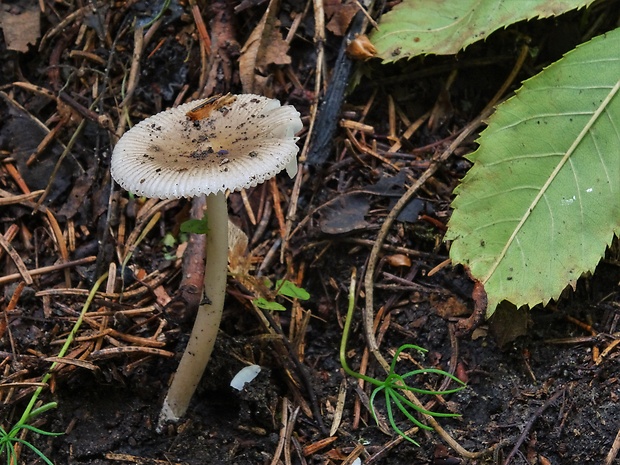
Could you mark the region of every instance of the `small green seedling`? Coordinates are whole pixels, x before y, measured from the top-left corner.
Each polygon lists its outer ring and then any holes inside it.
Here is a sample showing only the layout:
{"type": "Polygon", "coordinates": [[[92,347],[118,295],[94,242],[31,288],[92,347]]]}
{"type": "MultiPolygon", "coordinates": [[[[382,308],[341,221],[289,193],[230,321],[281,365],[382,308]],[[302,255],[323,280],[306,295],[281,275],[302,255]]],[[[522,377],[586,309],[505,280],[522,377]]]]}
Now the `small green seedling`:
{"type": "Polygon", "coordinates": [[[174,252],[174,249],[177,243],[177,239],[175,237],[171,232],[167,232],[162,240],[162,242],[164,253],[164,259],[169,260],[174,260],[177,258],[174,252]]]}
{"type": "Polygon", "coordinates": [[[15,449],[15,444],[21,444],[27,447],[31,450],[44,462],[48,465],[54,464],[47,458],[43,452],[31,443],[24,439],[18,437],[22,430],[27,430],[41,435],[50,436],[58,436],[64,433],[55,433],[39,429],[29,424],[34,418],[46,411],[57,407],[57,402],[51,402],[31,411],[26,415],[22,416],[18,422],[8,431],[0,426],[0,456],[5,455],[7,465],[18,463],[18,455],[15,449]]]}
{"type": "MultiPolygon", "coordinates": [[[[291,299],[308,300],[311,296],[306,290],[297,286],[289,280],[281,279],[276,281],[274,298],[280,296],[291,299]]],[[[182,223],[180,229],[183,233],[208,234],[208,223],[206,214],[203,219],[191,219],[182,223]]],[[[285,311],[286,307],[279,303],[264,297],[260,297],[251,301],[260,309],[272,311],[285,311]]],[[[266,279],[262,282],[266,288],[271,289],[274,287],[270,279],[266,279]]]]}
{"type": "Polygon", "coordinates": [[[401,353],[406,350],[414,350],[424,354],[427,350],[412,344],[405,344],[399,347],[394,355],[387,377],[383,380],[379,380],[354,371],[347,365],[345,352],[354,308],[355,296],[355,282],[353,278],[349,295],[349,304],[340,347],[340,361],[343,368],[348,375],[365,381],[376,386],[370,397],[370,409],[374,419],[378,422],[377,414],[374,403],[377,395],[383,391],[385,397],[387,416],[390,424],[395,432],[414,445],[419,446],[417,442],[408,436],[397,426],[394,418],[393,405],[397,407],[409,421],[423,429],[432,430],[432,428],[422,423],[413,416],[411,412],[414,411],[435,417],[459,417],[459,414],[434,412],[425,409],[406,398],[400,391],[408,391],[415,394],[440,395],[445,395],[457,392],[465,388],[466,384],[450,373],[437,369],[429,368],[414,370],[401,375],[396,372],[396,364],[401,353]],[[406,379],[417,375],[430,373],[441,375],[449,378],[459,384],[455,389],[436,391],[416,388],[406,385],[406,379]]]}
{"type": "Polygon", "coordinates": [[[167,232],[162,240],[163,247],[170,248],[175,246],[177,241],[173,234],[167,232]]]}
{"type": "MultiPolygon", "coordinates": [[[[46,436],[59,436],[63,434],[45,431],[35,427],[30,424],[35,418],[47,411],[57,407],[57,402],[49,402],[39,407],[35,408],[37,401],[43,390],[43,385],[47,384],[51,377],[53,372],[60,363],[55,360],[41,380],[42,385],[37,388],[31,397],[21,417],[8,431],[0,426],[0,457],[5,456],[7,465],[13,465],[20,462],[15,446],[17,444],[21,444],[33,451],[46,465],[55,465],[45,455],[41,450],[26,440],[17,436],[23,431],[29,431],[46,436]]],[[[60,359],[64,357],[77,334],[86,313],[95,296],[97,291],[103,282],[109,276],[105,272],[96,282],[91,290],[78,318],[68,336],[57,357],[60,359]]]]}
{"type": "MultiPolygon", "coordinates": [[[[277,280],[275,287],[275,296],[282,296],[291,299],[307,300],[310,298],[310,294],[304,289],[297,286],[289,280],[277,280]]],[[[253,304],[262,309],[266,310],[285,311],[286,307],[274,301],[270,301],[263,297],[252,300],[253,304]]],[[[271,288],[273,283],[267,278],[264,282],[266,287],[271,288]]]]}

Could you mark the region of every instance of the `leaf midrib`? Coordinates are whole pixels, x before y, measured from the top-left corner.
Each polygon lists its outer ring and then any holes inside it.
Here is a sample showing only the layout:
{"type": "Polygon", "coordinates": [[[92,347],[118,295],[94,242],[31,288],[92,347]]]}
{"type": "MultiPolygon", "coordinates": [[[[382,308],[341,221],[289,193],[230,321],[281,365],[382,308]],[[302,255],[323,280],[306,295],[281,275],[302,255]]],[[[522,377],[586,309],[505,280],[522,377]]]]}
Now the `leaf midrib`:
{"type": "Polygon", "coordinates": [[[591,128],[608,106],[613,97],[617,94],[620,88],[620,79],[612,88],[575,139],[560,161],[558,163],[549,177],[529,206],[511,235],[501,252],[493,263],[486,275],[481,280],[483,285],[487,283],[503,260],[508,250],[537,205],[553,181],[577,148],[591,128]]]}

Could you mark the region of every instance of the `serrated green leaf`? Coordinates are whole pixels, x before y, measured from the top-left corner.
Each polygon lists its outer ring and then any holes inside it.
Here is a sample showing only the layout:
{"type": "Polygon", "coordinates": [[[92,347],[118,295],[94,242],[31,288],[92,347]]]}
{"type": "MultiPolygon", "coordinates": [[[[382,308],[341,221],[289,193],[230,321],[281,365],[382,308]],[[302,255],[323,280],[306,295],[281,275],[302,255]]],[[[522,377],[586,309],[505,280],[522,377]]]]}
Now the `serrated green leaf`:
{"type": "Polygon", "coordinates": [[[310,297],[310,295],[305,289],[297,287],[295,284],[288,280],[278,280],[276,284],[276,288],[279,295],[283,295],[291,298],[303,300],[308,300],[310,297]]]}
{"type": "Polygon", "coordinates": [[[276,302],[266,300],[266,299],[261,297],[253,300],[252,302],[259,308],[266,310],[275,311],[285,311],[286,307],[276,302]]]}
{"type": "Polygon", "coordinates": [[[452,261],[468,265],[473,276],[483,283],[488,296],[488,315],[492,314],[498,303],[505,299],[518,306],[545,303],[558,296],[567,285],[573,285],[583,273],[594,269],[615,234],[620,232],[620,28],[580,46],[524,84],[513,98],[499,106],[479,140],[480,148],[468,157],[474,164],[458,188],[446,239],[454,241],[450,253],[452,261]]]}
{"type": "Polygon", "coordinates": [[[538,17],[543,18],[558,15],[567,11],[589,5],[594,0],[411,0],[405,0],[380,18],[379,29],[372,32],[369,37],[377,51],[377,55],[386,62],[390,62],[419,55],[434,54],[455,54],[460,50],[475,42],[486,38],[494,31],[519,21],[538,17]]]}

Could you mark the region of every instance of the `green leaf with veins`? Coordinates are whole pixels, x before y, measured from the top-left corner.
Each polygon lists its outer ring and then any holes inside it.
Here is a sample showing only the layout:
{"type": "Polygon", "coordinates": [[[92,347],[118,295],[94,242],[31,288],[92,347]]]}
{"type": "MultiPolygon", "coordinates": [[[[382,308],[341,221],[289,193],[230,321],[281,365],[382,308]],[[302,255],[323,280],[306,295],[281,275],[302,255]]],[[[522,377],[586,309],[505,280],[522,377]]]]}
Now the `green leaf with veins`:
{"type": "Polygon", "coordinates": [[[304,289],[297,286],[289,280],[277,280],[276,285],[277,295],[282,295],[290,298],[302,300],[307,300],[310,298],[310,294],[304,289]]]}
{"type": "Polygon", "coordinates": [[[487,316],[491,315],[502,300],[508,300],[518,307],[543,303],[558,297],[567,284],[574,285],[581,274],[593,270],[616,234],[620,234],[620,29],[615,29],[580,46],[524,84],[514,97],[499,106],[479,140],[480,148],[466,157],[475,163],[455,192],[454,212],[449,222],[446,240],[454,240],[449,254],[454,262],[468,265],[473,276],[483,284],[488,297],[487,316]]]}
{"type": "Polygon", "coordinates": [[[208,222],[206,214],[202,219],[191,219],[186,221],[182,223],[180,227],[180,231],[185,233],[204,234],[208,234],[208,222]]]}
{"type": "Polygon", "coordinates": [[[419,55],[436,54],[453,54],[473,43],[486,38],[493,32],[519,21],[560,15],[567,11],[589,5],[594,0],[409,0],[405,0],[380,18],[378,28],[371,33],[369,37],[383,62],[390,62],[419,55]]]}
{"type": "Polygon", "coordinates": [[[285,311],[286,307],[276,302],[267,300],[267,299],[261,297],[253,300],[252,302],[258,307],[265,310],[274,311],[285,311]]]}

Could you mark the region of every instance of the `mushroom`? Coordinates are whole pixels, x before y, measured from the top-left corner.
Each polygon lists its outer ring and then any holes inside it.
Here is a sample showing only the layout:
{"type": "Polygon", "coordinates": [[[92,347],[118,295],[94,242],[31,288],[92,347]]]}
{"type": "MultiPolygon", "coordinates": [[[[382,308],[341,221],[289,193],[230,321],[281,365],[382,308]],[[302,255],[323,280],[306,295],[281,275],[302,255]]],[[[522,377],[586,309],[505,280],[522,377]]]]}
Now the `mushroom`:
{"type": "Polygon", "coordinates": [[[163,404],[159,419],[159,429],[166,421],[178,421],[185,413],[210,358],[220,323],[225,297],[228,259],[228,220],[226,192],[252,187],[269,179],[285,168],[291,177],[296,174],[298,149],[295,134],[303,128],[298,112],[290,105],[281,106],[278,100],[251,94],[228,95],[193,101],[150,117],[136,125],[121,138],[114,149],[111,162],[111,175],[121,187],[138,195],[162,199],[194,197],[207,194],[208,233],[206,243],[206,264],[204,284],[205,303],[200,305],[187,347],[183,355],[163,404]]]}

